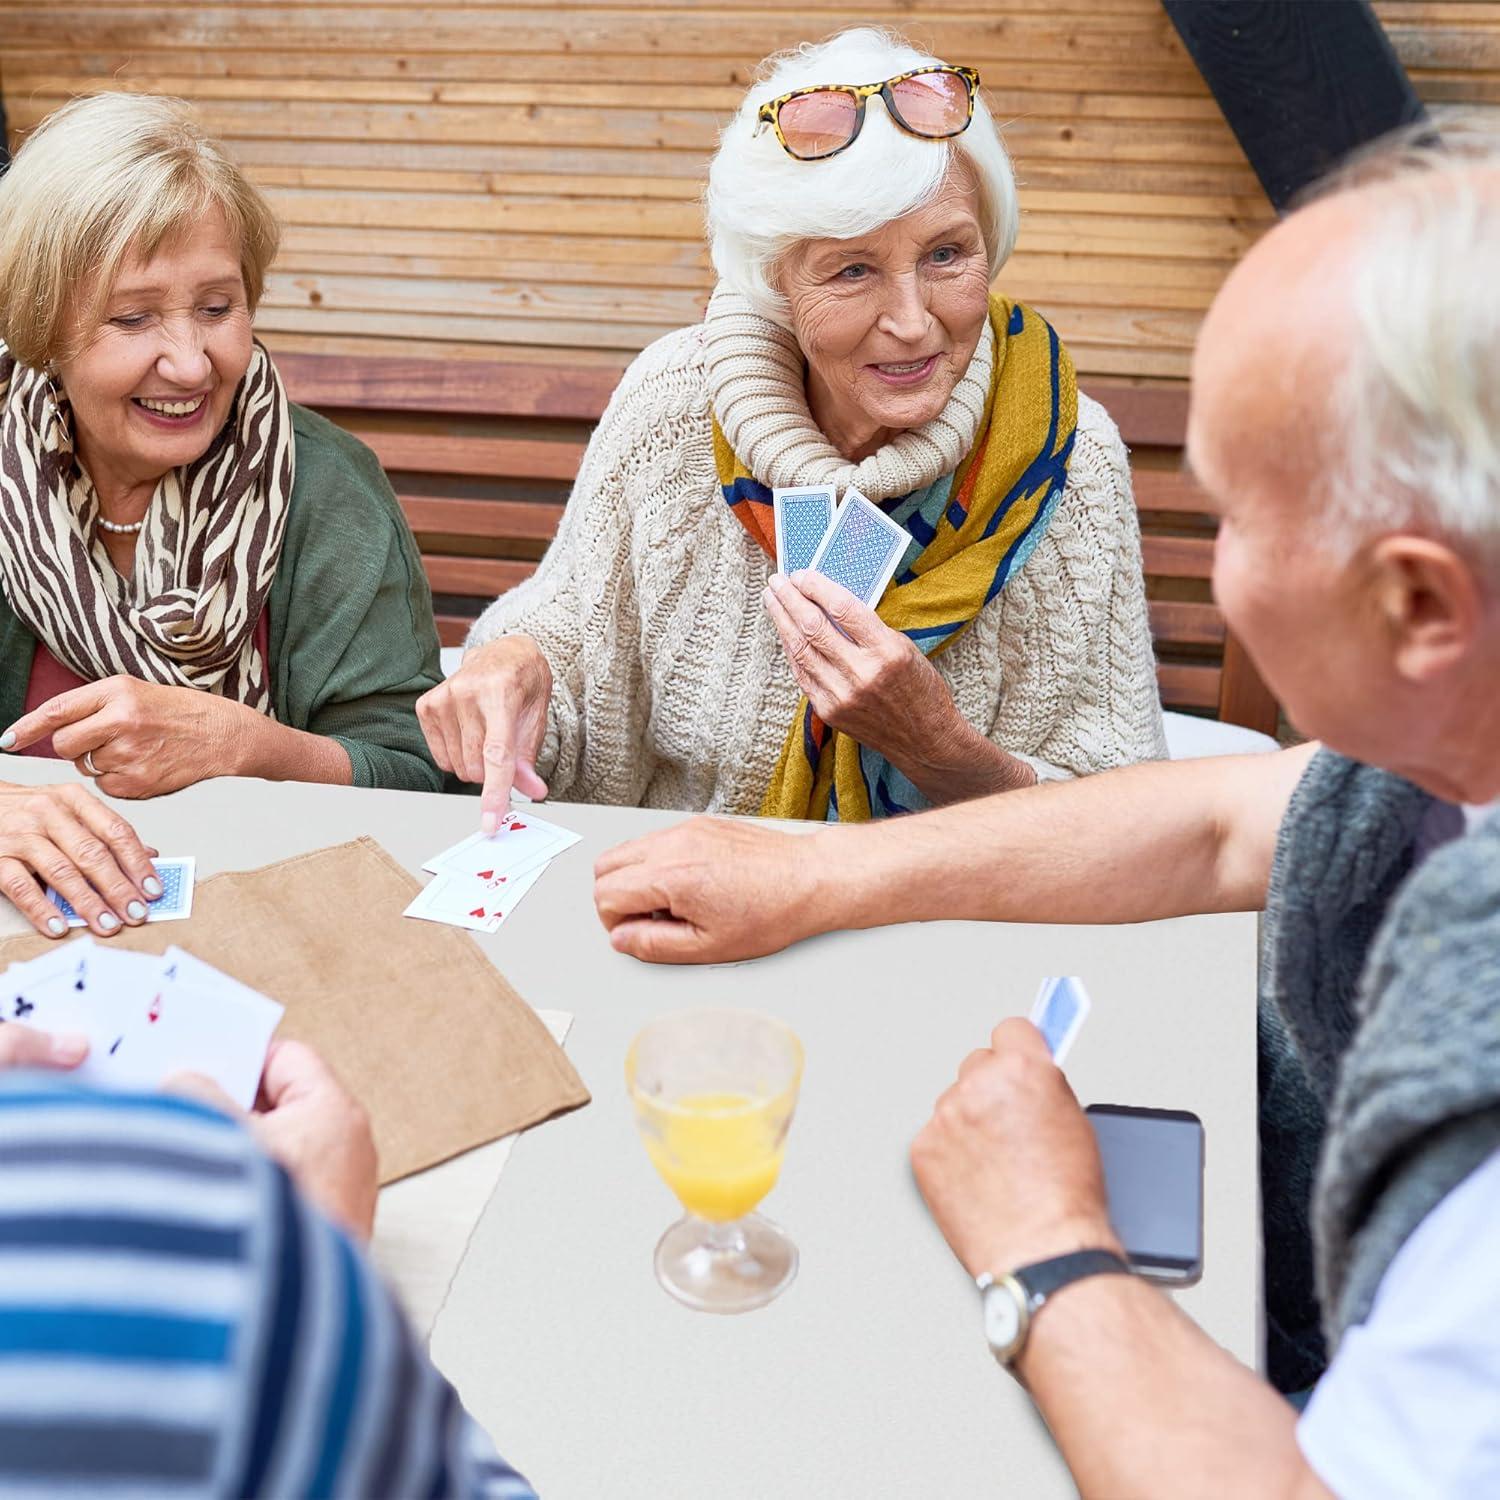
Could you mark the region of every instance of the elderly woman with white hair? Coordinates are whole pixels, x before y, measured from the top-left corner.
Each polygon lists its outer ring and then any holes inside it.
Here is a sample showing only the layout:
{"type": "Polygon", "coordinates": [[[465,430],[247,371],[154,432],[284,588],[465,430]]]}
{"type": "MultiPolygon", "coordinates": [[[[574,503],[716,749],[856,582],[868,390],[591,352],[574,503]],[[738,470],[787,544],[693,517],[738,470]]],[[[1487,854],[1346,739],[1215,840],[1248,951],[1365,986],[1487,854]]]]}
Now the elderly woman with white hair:
{"type": "Polygon", "coordinates": [[[657,340],[628,369],[591,441],[557,537],[535,576],[491,605],[472,630],[460,670],[417,705],[437,763],[484,787],[483,821],[492,827],[512,791],[590,801],[842,821],[875,818],[1163,755],[1164,745],[1126,453],[1106,412],[1077,390],[1072,362],[1053,329],[1033,309],[990,293],[1018,229],[1013,174],[971,70],[932,58],[883,33],[861,28],[775,59],[725,130],[710,174],[706,213],[719,282],[703,322],[657,340]],[[859,489],[911,535],[910,545],[876,610],[816,572],[774,573],[773,487],[815,484],[859,489]]]}
{"type": "MultiPolygon", "coordinates": [[[[66,757],[110,796],[147,797],[222,774],[433,790],[442,785],[413,714],[417,697],[439,679],[438,642],[420,556],[377,460],[361,443],[289,401],[269,354],[252,336],[252,319],[279,233],[267,204],[179,101],[119,93],[77,100],[56,112],[27,139],[0,185],[0,751],[66,757]]],[[[129,823],[75,785],[40,788],[0,783],[0,888],[42,931],[58,937],[66,928],[38,882],[53,886],[102,936],[143,920],[161,885],[129,823]]]]}

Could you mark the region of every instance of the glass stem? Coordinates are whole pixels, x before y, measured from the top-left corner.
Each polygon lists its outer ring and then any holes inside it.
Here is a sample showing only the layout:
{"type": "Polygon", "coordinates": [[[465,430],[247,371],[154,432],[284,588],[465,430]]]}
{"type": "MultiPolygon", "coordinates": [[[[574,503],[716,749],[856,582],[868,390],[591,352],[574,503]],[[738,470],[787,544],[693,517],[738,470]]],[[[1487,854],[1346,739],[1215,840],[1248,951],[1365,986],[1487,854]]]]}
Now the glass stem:
{"type": "Polygon", "coordinates": [[[744,1255],[746,1248],[745,1238],[739,1221],[716,1222],[704,1220],[706,1228],[704,1242],[707,1248],[715,1255],[744,1255]]]}

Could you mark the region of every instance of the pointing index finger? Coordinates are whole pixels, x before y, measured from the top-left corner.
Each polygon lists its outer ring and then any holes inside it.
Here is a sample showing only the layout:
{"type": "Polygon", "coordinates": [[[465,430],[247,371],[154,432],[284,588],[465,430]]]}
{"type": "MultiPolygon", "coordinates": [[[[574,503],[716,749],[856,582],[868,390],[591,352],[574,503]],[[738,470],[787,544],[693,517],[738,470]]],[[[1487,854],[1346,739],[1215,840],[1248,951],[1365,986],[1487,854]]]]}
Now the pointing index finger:
{"type": "Polygon", "coordinates": [[[14,722],[0,737],[0,750],[11,751],[22,750],[64,727],[97,712],[103,705],[106,696],[102,683],[92,683],[57,695],[46,703],[14,722]]]}

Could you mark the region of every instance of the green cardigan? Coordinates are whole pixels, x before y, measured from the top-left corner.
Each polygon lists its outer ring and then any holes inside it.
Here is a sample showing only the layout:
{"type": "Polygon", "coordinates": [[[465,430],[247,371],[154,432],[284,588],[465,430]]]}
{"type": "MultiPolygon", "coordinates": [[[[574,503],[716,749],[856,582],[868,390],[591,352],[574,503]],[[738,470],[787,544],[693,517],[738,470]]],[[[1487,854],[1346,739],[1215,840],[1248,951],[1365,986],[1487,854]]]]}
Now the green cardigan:
{"type": "MultiPolygon", "coordinates": [[[[417,697],[440,682],[439,647],[430,594],[418,550],[384,472],[367,446],[315,413],[292,404],[296,468],[282,552],[268,601],[273,706],[278,723],[337,740],[350,755],[355,786],[440,791],[443,780],[427,749],[413,708],[417,697]]],[[[21,716],[37,641],[0,594],[0,725],[21,716]]]]}

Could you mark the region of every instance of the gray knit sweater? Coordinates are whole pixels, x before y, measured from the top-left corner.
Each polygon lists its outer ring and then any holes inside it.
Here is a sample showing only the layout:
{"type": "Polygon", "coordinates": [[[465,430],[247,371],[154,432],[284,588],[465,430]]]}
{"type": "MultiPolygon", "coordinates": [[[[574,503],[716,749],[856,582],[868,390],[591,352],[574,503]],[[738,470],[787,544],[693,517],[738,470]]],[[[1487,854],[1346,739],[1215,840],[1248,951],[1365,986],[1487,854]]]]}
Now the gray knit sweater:
{"type": "Polygon", "coordinates": [[[1319,1293],[1330,1352],[1348,1326],[1366,1319],[1385,1269],[1406,1239],[1437,1203],[1500,1146],[1500,816],[1438,849],[1414,869],[1419,849],[1446,812],[1451,833],[1461,828],[1460,815],[1398,777],[1324,751],[1315,757],[1292,799],[1280,834],[1267,906],[1263,988],[1287,1022],[1307,1077],[1329,1118],[1314,1193],[1312,1224],[1319,1293]]]}

